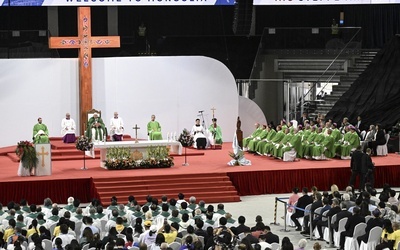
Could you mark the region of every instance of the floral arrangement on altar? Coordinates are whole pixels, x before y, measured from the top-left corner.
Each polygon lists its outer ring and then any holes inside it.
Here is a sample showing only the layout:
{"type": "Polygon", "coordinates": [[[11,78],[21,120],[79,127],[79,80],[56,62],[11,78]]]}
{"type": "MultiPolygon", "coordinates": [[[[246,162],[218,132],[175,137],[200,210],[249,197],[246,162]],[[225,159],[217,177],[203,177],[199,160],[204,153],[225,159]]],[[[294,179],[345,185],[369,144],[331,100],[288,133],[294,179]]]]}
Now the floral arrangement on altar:
{"type": "Polygon", "coordinates": [[[155,168],[168,168],[174,165],[173,157],[169,156],[169,149],[165,146],[151,146],[147,148],[147,159],[135,159],[134,155],[131,152],[131,147],[116,147],[108,148],[106,156],[105,165],[107,169],[112,170],[134,169],[155,168]]]}
{"type": "Polygon", "coordinates": [[[27,141],[21,141],[17,143],[17,147],[15,151],[16,155],[19,157],[23,167],[30,170],[33,168],[36,168],[38,163],[38,159],[34,145],[31,142],[27,141]]]}
{"type": "Polygon", "coordinates": [[[83,135],[81,135],[76,141],[76,148],[81,151],[88,151],[92,149],[93,145],[93,143],[89,141],[89,138],[83,135]]]}
{"type": "Polygon", "coordinates": [[[178,140],[182,145],[184,147],[188,147],[192,146],[192,145],[194,142],[193,138],[189,131],[185,128],[181,134],[180,135],[178,140]]]}

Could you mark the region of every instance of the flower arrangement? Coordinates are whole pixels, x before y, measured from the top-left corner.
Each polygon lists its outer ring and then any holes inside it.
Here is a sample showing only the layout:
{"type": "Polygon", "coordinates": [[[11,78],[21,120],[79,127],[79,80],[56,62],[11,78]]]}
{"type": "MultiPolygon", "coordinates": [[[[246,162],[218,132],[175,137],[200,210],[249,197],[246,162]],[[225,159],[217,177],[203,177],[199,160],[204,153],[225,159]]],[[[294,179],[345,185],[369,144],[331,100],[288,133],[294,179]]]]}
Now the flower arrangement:
{"type": "Polygon", "coordinates": [[[193,142],[194,144],[193,138],[189,131],[185,128],[181,134],[180,135],[178,140],[182,145],[184,147],[188,147],[192,146],[193,142]]]}
{"type": "Polygon", "coordinates": [[[243,165],[240,162],[240,161],[244,156],[244,154],[242,150],[239,150],[236,154],[233,152],[229,152],[229,156],[232,158],[233,164],[234,166],[238,166],[243,165]]]}
{"type": "Polygon", "coordinates": [[[164,146],[151,146],[147,148],[147,158],[135,160],[131,152],[131,147],[118,147],[108,148],[107,153],[107,160],[105,160],[105,165],[107,169],[112,170],[134,169],[155,168],[168,168],[174,165],[173,158],[169,156],[168,152],[168,148],[164,146]]]}
{"type": "Polygon", "coordinates": [[[36,168],[38,161],[38,159],[34,145],[31,142],[27,141],[21,141],[17,143],[17,147],[15,151],[16,155],[19,157],[23,167],[30,170],[33,168],[36,168]]]}
{"type": "Polygon", "coordinates": [[[89,138],[83,135],[81,135],[76,141],[76,148],[81,151],[88,151],[92,149],[93,145],[93,143],[89,141],[89,138]]]}

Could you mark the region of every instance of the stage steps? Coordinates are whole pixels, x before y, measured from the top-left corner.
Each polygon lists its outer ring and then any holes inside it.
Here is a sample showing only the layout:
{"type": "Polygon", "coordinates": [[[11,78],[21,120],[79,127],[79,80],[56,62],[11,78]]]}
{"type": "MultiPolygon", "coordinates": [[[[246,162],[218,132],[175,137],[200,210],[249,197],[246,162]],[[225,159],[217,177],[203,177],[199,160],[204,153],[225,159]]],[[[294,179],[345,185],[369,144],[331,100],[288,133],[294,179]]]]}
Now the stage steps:
{"type": "Polygon", "coordinates": [[[235,188],[226,173],[203,173],[199,174],[190,174],[166,176],[149,176],[133,178],[125,180],[122,174],[120,178],[93,178],[94,186],[103,205],[109,205],[112,196],[118,197],[118,203],[126,204],[128,200],[128,196],[133,195],[140,205],[146,203],[146,198],[148,194],[161,201],[161,196],[166,195],[168,199],[173,198],[177,199],[178,193],[183,193],[187,201],[191,195],[197,198],[197,202],[203,200],[207,203],[213,203],[236,202],[241,200],[235,188]]]}

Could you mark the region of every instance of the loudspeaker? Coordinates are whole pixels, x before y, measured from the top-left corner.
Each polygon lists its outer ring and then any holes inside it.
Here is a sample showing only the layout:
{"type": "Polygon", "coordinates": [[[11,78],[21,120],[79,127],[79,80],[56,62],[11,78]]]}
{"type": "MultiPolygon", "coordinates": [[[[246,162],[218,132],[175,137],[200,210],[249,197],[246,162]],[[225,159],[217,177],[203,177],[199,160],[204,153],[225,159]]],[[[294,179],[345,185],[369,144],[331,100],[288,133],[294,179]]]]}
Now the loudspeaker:
{"type": "Polygon", "coordinates": [[[235,3],[234,8],[233,27],[232,25],[233,33],[236,35],[249,35],[251,29],[253,17],[253,0],[236,0],[235,3]]]}

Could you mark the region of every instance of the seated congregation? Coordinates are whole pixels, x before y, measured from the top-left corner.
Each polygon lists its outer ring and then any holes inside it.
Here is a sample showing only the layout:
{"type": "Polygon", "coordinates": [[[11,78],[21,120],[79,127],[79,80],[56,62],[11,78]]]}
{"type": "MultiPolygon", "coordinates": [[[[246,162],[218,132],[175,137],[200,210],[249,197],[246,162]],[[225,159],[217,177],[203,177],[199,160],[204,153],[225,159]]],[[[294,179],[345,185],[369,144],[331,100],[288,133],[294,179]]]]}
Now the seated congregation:
{"type": "Polygon", "coordinates": [[[381,194],[377,197],[377,191],[367,184],[363,192],[356,194],[353,190],[352,186],[347,186],[345,193],[340,193],[336,185],[331,185],[331,193],[327,192],[319,193],[316,187],[312,187],[312,194],[308,195],[308,190],[305,186],[300,197],[298,188],[294,188],[292,194],[289,198],[287,210],[286,223],[290,226],[296,227],[296,231],[302,231],[299,233],[306,237],[310,237],[310,235],[320,241],[332,242],[339,250],[343,249],[347,250],[360,249],[398,249],[400,238],[400,230],[399,195],[386,183],[381,194]]]}
{"type": "Polygon", "coordinates": [[[365,153],[367,148],[371,148],[373,155],[387,155],[387,141],[389,139],[381,125],[371,125],[368,131],[362,131],[356,126],[351,125],[345,117],[340,128],[337,124],[330,121],[324,122],[322,117],[310,123],[308,120],[304,120],[304,126],[296,121],[288,122],[284,120],[275,128],[271,125],[262,125],[258,123],[255,124],[255,131],[249,136],[243,139],[243,150],[259,155],[263,155],[283,159],[283,161],[295,161],[301,158],[319,160],[325,160],[337,157],[341,159],[350,159],[353,151],[360,145],[365,153]]]}
{"type": "Polygon", "coordinates": [[[257,243],[263,250],[279,244],[279,237],[271,232],[270,227],[263,224],[261,215],[256,217],[256,226],[252,228],[246,226],[246,219],[243,215],[234,220],[231,214],[225,211],[223,204],[218,204],[216,210],[213,205],[206,206],[204,201],[196,202],[196,198],[192,196],[187,202],[181,192],[176,199],[163,196],[161,202],[149,195],[146,204],[139,205],[133,196],[128,196],[128,204],[119,204],[116,197],[112,197],[110,206],[104,208],[96,198],[88,206],[83,207],[78,199],[68,198],[68,204],[62,207],[52,202],[50,198],[46,198],[42,206],[27,203],[24,199],[18,204],[14,202],[9,202],[6,210],[0,207],[0,236],[1,246],[10,250],[15,249],[47,249],[141,249],[145,250],[172,249],[202,249],[227,248],[232,249],[238,245],[244,250],[257,243]]]}

